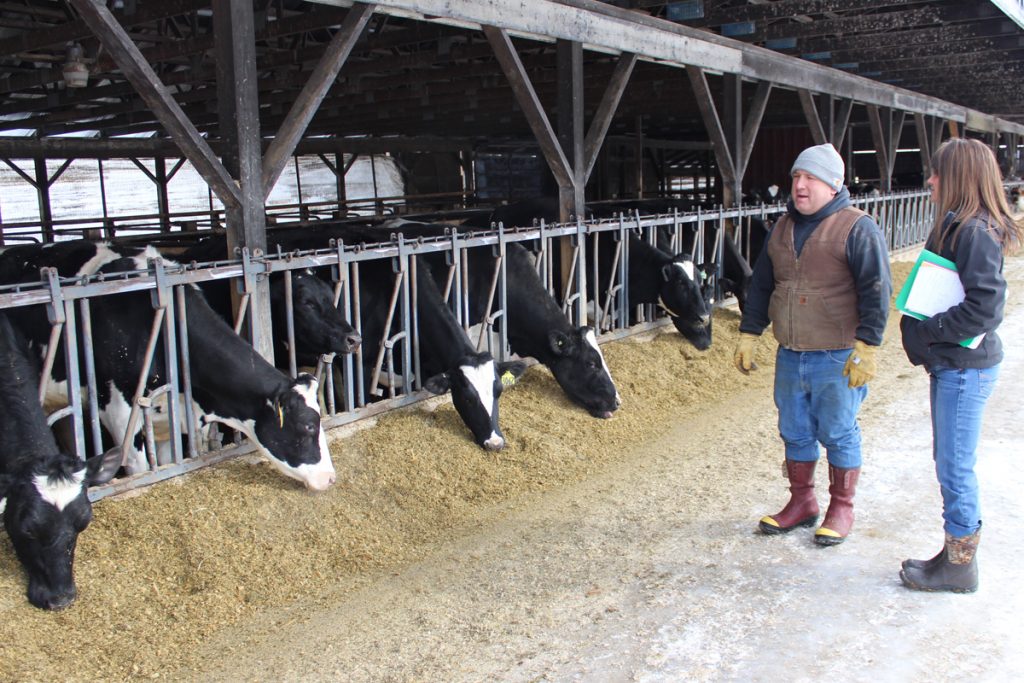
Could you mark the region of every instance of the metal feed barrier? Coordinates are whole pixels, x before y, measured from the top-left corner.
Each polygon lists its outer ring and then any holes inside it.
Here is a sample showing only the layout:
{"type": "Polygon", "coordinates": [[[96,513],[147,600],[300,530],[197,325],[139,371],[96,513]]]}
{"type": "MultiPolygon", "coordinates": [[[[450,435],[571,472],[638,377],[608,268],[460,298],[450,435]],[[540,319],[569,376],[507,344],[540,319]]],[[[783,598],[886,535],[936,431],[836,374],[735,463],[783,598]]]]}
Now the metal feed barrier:
{"type": "MultiPolygon", "coordinates": [[[[140,421],[149,469],[90,490],[93,500],[167,479],[254,450],[245,441],[225,444],[201,428],[192,401],[184,288],[212,280],[230,279],[238,287],[240,306],[235,328],[240,330],[256,280],[279,272],[284,274],[289,359],[279,361],[293,377],[297,372],[290,279],[295,269],[323,269],[331,274],[336,307],[362,333],[360,266],[371,260],[389,259],[394,276],[387,318],[395,323],[379,347],[340,357],[322,356],[315,371],[321,382],[321,406],[326,429],[426,399],[420,375],[415,276],[418,255],[443,252],[448,269],[441,291],[461,324],[469,331],[469,248],[489,249],[497,264],[488,286],[486,314],[472,343],[503,361],[510,355],[503,317],[507,299],[505,256],[508,243],[521,242],[535,255],[538,274],[574,325],[593,324],[604,341],[663,326],[668,320],[651,305],[628,311],[628,231],[654,244],[660,232],[675,253],[689,252],[704,266],[716,289],[722,274],[724,238],[730,227],[744,255],[750,257],[750,219],[773,220],[786,209],[782,204],[657,215],[620,215],[615,218],[505,230],[503,226],[466,233],[451,230],[441,237],[411,241],[383,230],[381,243],[349,245],[333,241],[318,250],[255,256],[243,251],[239,260],[198,265],[152,260],[145,271],[65,280],[45,268],[38,283],[0,287],[0,308],[45,306],[52,329],[42,377],[48,377],[60,339],[70,386],[83,386],[82,392],[70,392],[68,405],[48,415],[51,424],[64,420],[69,427],[65,445],[81,455],[103,452],[112,442],[127,451],[128,436],[105,434],[96,408],[98,391],[92,333],[91,302],[97,298],[132,291],[149,291],[155,315],[149,325],[146,352],[133,398],[129,434],[140,421]],[[606,232],[616,243],[611,282],[594,287],[598,280],[597,239],[606,232]],[[150,365],[160,352],[168,370],[160,386],[147,389],[150,365]],[[164,410],[168,421],[183,427],[170,430],[161,449],[154,423],[164,410]],[[569,271],[562,277],[556,246],[570,250],[569,271]],[[365,382],[364,354],[372,360],[370,383],[365,382]],[[602,301],[594,294],[607,289],[602,301]]],[[[931,227],[934,209],[925,191],[855,199],[854,204],[877,217],[892,252],[923,243],[931,227]]]]}

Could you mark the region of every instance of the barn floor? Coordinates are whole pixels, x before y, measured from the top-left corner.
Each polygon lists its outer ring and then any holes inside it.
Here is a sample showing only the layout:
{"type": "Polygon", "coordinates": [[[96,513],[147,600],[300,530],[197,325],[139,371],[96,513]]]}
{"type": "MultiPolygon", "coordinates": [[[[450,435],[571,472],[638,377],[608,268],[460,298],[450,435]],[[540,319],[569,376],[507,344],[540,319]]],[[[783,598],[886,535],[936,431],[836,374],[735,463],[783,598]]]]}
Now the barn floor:
{"type": "MultiPolygon", "coordinates": [[[[1024,311],[1017,300],[1001,331],[1009,350],[998,390],[989,405],[980,470],[986,514],[981,589],[974,595],[922,594],[903,589],[896,574],[903,557],[931,557],[941,542],[940,500],[931,465],[926,376],[903,360],[896,337],[888,342],[883,372],[863,412],[866,464],[857,500],[858,520],[855,533],[842,547],[816,548],[807,529],[774,539],[753,532],[757,518],[785,502],[771,399],[761,379],[714,408],[679,421],[662,437],[640,444],[627,461],[571,487],[493,508],[463,535],[409,568],[379,577],[329,607],[292,613],[285,627],[245,626],[207,644],[209,668],[193,672],[197,680],[506,681],[834,680],[885,681],[979,679],[1020,680],[1024,675],[1024,653],[1019,646],[1024,596],[1017,583],[1024,517],[1024,470],[1020,469],[1019,446],[1024,440],[1016,393],[1024,382],[1024,311]]],[[[828,475],[819,469],[818,484],[824,501],[828,475]]],[[[1017,280],[1024,272],[1017,261],[1009,266],[1017,280]]]]}
{"type": "MultiPolygon", "coordinates": [[[[866,453],[854,535],[841,547],[818,549],[806,529],[775,539],[754,533],[757,518],[785,502],[766,343],[761,371],[744,379],[727,362],[735,339],[736,313],[716,313],[716,346],[703,354],[680,348],[673,336],[615,342],[605,352],[626,404],[612,420],[599,422],[571,410],[536,369],[502,401],[502,416],[509,445],[498,457],[467,448],[443,406],[423,431],[417,411],[382,419],[377,426],[333,442],[340,483],[321,497],[296,491],[262,467],[236,463],[125,500],[102,501],[78,551],[79,602],[54,616],[28,607],[8,542],[0,542],[0,680],[423,681],[927,680],[1024,678],[1024,656],[1017,645],[1024,595],[1013,583],[1022,546],[1024,476],[1015,451],[1024,440],[1015,393],[1024,381],[1023,257],[1007,261],[1012,297],[1002,332],[1008,355],[996,394],[989,405],[980,470],[986,519],[981,559],[982,587],[975,595],[917,594],[899,586],[899,560],[933,555],[942,539],[939,496],[931,465],[926,376],[905,361],[893,325],[883,349],[882,374],[873,384],[862,417],[866,453]]],[[[910,267],[898,263],[893,272],[900,282],[910,267]]],[[[822,501],[828,477],[818,469],[822,501]]]]}

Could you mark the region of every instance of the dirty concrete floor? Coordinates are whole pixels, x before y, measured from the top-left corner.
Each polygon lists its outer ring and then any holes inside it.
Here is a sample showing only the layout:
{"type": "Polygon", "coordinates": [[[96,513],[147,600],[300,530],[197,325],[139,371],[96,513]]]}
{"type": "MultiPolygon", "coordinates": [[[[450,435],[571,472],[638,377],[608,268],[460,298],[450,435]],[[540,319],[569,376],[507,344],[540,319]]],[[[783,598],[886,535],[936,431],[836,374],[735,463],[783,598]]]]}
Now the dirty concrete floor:
{"type": "MultiPolygon", "coordinates": [[[[195,680],[300,681],[677,681],[681,680],[812,681],[1024,680],[1024,650],[1019,646],[1024,607],[1017,562],[1024,554],[1024,470],[1019,459],[1024,430],[1019,417],[1019,392],[1024,383],[1024,309],[1012,307],[1000,332],[1008,349],[1000,381],[987,412],[979,465],[985,530],[980,554],[981,589],[973,595],[929,594],[904,590],[897,576],[901,559],[931,557],[942,540],[939,493],[932,469],[926,375],[905,362],[884,364],[862,413],[866,460],[856,501],[857,521],[853,536],[841,547],[818,548],[809,529],[780,538],[755,533],[757,518],[782,506],[786,495],[771,395],[759,385],[676,425],[667,436],[641,445],[629,462],[572,487],[502,505],[478,520],[463,536],[424,561],[345,592],[330,608],[302,609],[276,619],[274,627],[246,624],[205,645],[208,669],[183,673],[195,680]]],[[[827,503],[827,474],[818,468],[819,501],[827,503]]]]}

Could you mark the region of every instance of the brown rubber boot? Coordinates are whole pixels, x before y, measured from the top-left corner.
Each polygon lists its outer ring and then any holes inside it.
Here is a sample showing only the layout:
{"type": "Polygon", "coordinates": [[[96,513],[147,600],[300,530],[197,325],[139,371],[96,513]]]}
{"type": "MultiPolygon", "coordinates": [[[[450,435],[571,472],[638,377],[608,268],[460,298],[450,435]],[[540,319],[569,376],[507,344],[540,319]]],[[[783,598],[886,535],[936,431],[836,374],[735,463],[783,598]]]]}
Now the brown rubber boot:
{"type": "Polygon", "coordinates": [[[859,478],[860,468],[845,469],[836,467],[830,464],[829,469],[830,486],[829,490],[831,498],[825,518],[821,526],[815,533],[814,539],[817,544],[827,546],[836,545],[843,542],[849,534],[854,523],[853,502],[856,486],[859,478]]]}
{"type": "Polygon", "coordinates": [[[814,473],[817,461],[796,461],[786,459],[785,464],[785,471],[790,483],[791,498],[782,511],[777,514],[763,517],[758,524],[762,532],[770,535],[786,533],[798,527],[809,527],[814,525],[819,515],[819,509],[814,490],[814,473]]]}
{"type": "Polygon", "coordinates": [[[905,561],[900,577],[904,585],[912,590],[933,591],[945,591],[959,593],[969,593],[977,590],[979,583],[976,554],[980,539],[980,529],[973,534],[963,537],[954,537],[947,533],[945,537],[945,546],[938,556],[929,561],[905,561]],[[913,562],[920,564],[907,564],[913,562]]]}

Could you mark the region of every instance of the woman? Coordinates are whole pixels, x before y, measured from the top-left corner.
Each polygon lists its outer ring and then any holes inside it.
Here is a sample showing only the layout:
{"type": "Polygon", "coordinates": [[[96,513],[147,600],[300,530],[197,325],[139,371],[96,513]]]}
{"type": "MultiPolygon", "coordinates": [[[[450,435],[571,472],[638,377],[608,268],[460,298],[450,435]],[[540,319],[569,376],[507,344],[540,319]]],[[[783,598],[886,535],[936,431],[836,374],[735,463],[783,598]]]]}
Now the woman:
{"type": "Polygon", "coordinates": [[[943,549],[930,560],[904,560],[900,577],[905,586],[914,590],[972,592],[978,588],[977,552],[981,525],[978,484],[974,469],[984,405],[993,391],[1003,354],[1001,342],[995,331],[1002,319],[1007,286],[1002,274],[1003,257],[1018,247],[1022,236],[1022,219],[1012,216],[1003,191],[999,168],[991,149],[977,140],[953,138],[940,145],[932,160],[932,174],[928,179],[932,200],[937,206],[936,221],[925,248],[955,262],[965,294],[964,301],[924,321],[906,315],[901,319],[902,344],[911,363],[924,366],[929,374],[934,460],[942,495],[945,542],[943,549]],[[984,334],[976,348],[959,345],[963,341],[984,334]]]}

